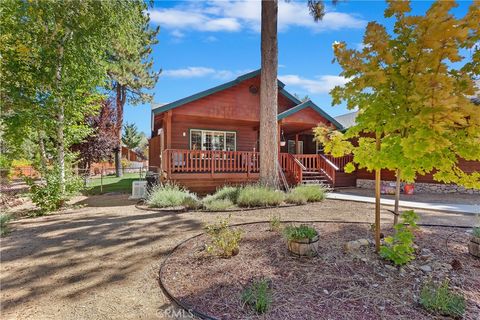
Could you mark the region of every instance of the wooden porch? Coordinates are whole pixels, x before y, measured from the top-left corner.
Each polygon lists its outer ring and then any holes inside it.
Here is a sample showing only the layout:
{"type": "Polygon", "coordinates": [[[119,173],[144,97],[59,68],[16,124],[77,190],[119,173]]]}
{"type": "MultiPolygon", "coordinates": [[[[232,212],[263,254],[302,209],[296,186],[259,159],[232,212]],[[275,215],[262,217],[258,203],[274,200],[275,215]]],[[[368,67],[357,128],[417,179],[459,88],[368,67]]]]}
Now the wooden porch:
{"type": "MultiPolygon", "coordinates": [[[[260,161],[260,152],[238,151],[214,151],[171,149],[165,149],[162,153],[161,170],[163,179],[176,182],[200,193],[205,193],[213,191],[219,186],[227,184],[240,184],[258,181],[260,161]]],[[[298,154],[280,153],[278,164],[286,178],[286,182],[291,186],[303,183],[323,183],[335,187],[352,184],[351,180],[352,175],[344,173],[343,166],[351,160],[350,156],[339,158],[318,154],[298,154]]]]}

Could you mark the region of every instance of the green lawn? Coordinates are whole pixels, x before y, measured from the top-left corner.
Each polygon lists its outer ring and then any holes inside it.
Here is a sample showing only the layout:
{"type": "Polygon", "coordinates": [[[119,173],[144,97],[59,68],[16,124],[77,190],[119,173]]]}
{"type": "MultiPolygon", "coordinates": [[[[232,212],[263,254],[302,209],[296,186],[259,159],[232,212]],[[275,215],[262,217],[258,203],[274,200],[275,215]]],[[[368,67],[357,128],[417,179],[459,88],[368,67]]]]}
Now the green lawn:
{"type": "MultiPolygon", "coordinates": [[[[137,173],[126,173],[121,177],[117,177],[114,175],[104,176],[102,180],[100,177],[91,178],[87,183],[87,193],[92,194],[99,194],[112,192],[116,192],[131,193],[132,183],[133,181],[140,180],[140,175],[137,171],[137,173]]],[[[143,179],[145,174],[142,174],[143,179]]]]}

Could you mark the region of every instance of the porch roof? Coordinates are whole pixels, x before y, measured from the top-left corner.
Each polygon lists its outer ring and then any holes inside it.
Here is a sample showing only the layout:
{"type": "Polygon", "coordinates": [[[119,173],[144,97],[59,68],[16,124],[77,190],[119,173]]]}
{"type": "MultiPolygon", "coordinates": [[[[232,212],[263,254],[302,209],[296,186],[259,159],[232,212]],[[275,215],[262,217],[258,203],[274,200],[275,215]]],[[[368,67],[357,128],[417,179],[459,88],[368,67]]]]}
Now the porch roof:
{"type": "Polygon", "coordinates": [[[336,120],[323,110],[319,107],[313,102],[309,99],[294,107],[287,110],[279,114],[278,113],[277,119],[280,120],[284,119],[304,109],[309,108],[310,108],[332,123],[338,130],[342,130],[344,129],[342,125],[336,120]]]}

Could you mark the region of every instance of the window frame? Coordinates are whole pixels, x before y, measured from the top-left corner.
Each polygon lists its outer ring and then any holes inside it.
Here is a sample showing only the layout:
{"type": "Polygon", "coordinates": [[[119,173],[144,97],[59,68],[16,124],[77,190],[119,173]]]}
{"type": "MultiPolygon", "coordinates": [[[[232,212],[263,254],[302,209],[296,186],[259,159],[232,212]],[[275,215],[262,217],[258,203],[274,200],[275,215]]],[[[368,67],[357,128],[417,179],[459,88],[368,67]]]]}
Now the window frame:
{"type": "Polygon", "coordinates": [[[197,131],[199,131],[201,135],[201,142],[200,149],[196,149],[199,151],[228,151],[226,150],[227,144],[227,139],[226,134],[229,133],[234,135],[234,150],[229,150],[232,151],[237,151],[237,132],[235,131],[226,130],[210,129],[206,129],[193,128],[189,129],[189,149],[192,150],[192,132],[197,131]],[[224,143],[224,149],[222,150],[207,150],[203,149],[206,138],[205,139],[207,131],[213,134],[216,133],[223,133],[224,143]]]}

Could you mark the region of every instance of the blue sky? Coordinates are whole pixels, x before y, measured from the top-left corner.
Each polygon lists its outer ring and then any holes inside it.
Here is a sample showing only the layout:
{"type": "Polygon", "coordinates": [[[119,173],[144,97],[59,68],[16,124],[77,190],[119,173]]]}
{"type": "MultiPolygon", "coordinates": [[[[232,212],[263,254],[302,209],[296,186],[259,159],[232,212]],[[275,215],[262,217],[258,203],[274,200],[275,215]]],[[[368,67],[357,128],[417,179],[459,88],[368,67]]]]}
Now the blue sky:
{"type": "MultiPolygon", "coordinates": [[[[223,1],[157,1],[149,11],[152,25],[160,25],[159,43],[154,48],[153,53],[155,68],[164,70],[153,92],[155,103],[167,103],[231,80],[239,75],[260,68],[260,1],[223,1]]],[[[344,83],[344,79],[339,77],[340,67],[332,62],[333,57],[332,46],[333,41],[345,41],[349,46],[360,47],[366,24],[370,21],[377,21],[391,28],[392,20],[383,18],[383,12],[386,6],[385,1],[343,1],[333,6],[327,1],[327,12],[322,22],[315,23],[308,13],[305,1],[286,1],[279,0],[279,77],[285,84],[288,91],[302,96],[307,95],[328,113],[334,116],[349,112],[342,106],[331,107],[331,99],[328,93],[333,86],[344,83]]],[[[136,123],[140,130],[150,136],[150,104],[135,106],[126,105],[125,121],[136,123]]],[[[428,1],[416,1],[411,4],[416,14],[424,13],[432,3],[428,1]]],[[[471,2],[459,2],[459,7],[454,10],[455,15],[464,16],[471,2]]]]}

